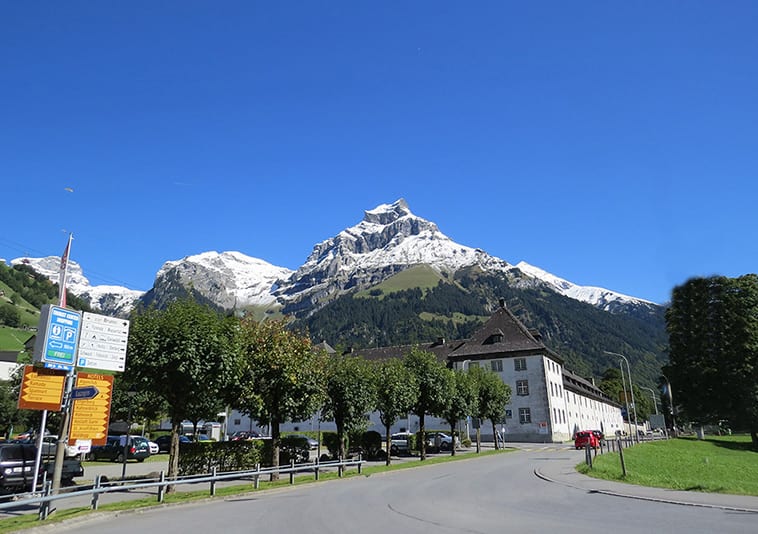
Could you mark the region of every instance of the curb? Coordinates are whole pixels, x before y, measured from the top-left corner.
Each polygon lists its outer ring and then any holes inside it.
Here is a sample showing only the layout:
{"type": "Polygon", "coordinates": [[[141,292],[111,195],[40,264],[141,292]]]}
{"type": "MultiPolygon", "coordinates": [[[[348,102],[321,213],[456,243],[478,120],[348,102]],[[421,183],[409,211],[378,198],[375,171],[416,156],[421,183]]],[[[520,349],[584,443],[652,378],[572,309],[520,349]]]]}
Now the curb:
{"type": "MultiPolygon", "coordinates": [[[[684,506],[717,509],[728,511],[751,513],[758,513],[758,509],[708,503],[700,503],[655,497],[645,496],[636,494],[622,493],[609,490],[582,487],[554,479],[541,472],[538,467],[532,471],[537,477],[545,481],[580,490],[590,493],[600,494],[617,497],[684,506]]],[[[631,489],[636,486],[630,486],[631,489]]]]}

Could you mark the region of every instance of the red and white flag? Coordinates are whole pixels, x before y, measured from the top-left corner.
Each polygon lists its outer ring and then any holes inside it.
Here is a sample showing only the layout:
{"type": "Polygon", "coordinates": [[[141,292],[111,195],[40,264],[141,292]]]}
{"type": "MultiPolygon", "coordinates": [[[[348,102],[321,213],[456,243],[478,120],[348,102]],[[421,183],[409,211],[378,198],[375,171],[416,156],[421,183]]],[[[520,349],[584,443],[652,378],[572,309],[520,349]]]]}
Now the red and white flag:
{"type": "Polygon", "coordinates": [[[60,267],[59,290],[59,304],[62,308],[66,306],[66,288],[67,268],[69,259],[71,242],[73,238],[73,234],[70,234],[65,250],[61,258],[60,267]]]}

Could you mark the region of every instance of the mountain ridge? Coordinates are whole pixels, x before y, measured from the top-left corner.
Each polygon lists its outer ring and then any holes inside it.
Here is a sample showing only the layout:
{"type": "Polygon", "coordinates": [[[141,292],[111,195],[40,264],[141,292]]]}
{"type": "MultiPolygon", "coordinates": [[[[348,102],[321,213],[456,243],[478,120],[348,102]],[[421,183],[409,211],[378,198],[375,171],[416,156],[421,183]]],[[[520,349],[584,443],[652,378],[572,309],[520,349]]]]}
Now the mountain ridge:
{"type": "MultiPolygon", "coordinates": [[[[403,198],[391,204],[382,204],[365,212],[360,222],[315,245],[303,264],[295,271],[234,251],[219,252],[211,251],[166,261],[157,273],[153,288],[145,292],[114,286],[92,286],[84,275],[81,266],[73,260],[69,262],[68,289],[90,303],[92,308],[106,314],[124,316],[138,303],[163,306],[171,299],[171,294],[193,295],[226,310],[253,307],[279,308],[283,313],[299,316],[313,312],[346,292],[370,287],[414,265],[429,265],[443,275],[451,275],[464,268],[477,267],[486,272],[504,272],[523,287],[541,286],[613,313],[632,307],[659,305],[603,288],[576,285],[522,261],[515,266],[480,249],[456,243],[440,231],[436,224],[413,214],[403,198]]],[[[57,283],[60,258],[52,256],[44,258],[15,258],[10,264],[25,263],[57,283]]]]}

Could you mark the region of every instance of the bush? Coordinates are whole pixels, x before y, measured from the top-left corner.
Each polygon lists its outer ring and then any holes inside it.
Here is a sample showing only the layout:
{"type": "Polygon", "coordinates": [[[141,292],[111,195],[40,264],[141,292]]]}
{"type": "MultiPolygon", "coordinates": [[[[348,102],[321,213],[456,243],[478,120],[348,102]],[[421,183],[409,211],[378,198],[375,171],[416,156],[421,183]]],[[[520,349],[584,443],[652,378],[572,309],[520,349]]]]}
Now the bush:
{"type": "MultiPolygon", "coordinates": [[[[335,459],[339,456],[339,445],[338,438],[336,432],[322,432],[322,444],[326,447],[329,452],[330,458],[335,459]]],[[[348,439],[348,445],[350,440],[348,439]]]]}
{"type": "Polygon", "coordinates": [[[230,441],[226,442],[202,442],[180,443],[179,468],[179,476],[208,473],[215,467],[218,472],[240,471],[254,469],[257,464],[261,463],[263,445],[262,441],[230,441]]]}

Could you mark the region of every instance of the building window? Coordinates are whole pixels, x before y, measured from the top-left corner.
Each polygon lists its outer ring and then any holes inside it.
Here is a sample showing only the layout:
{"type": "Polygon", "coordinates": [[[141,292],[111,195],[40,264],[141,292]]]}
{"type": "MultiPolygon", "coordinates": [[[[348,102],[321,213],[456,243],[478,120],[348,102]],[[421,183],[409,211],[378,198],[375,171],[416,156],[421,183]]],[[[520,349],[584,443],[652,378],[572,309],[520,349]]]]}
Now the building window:
{"type": "Polygon", "coordinates": [[[531,423],[531,417],[530,408],[519,408],[519,420],[520,424],[526,424],[531,423]]]}
{"type": "Polygon", "coordinates": [[[505,411],[505,415],[506,419],[510,419],[513,417],[511,409],[506,409],[505,411]]]}
{"type": "Polygon", "coordinates": [[[528,380],[517,380],[516,383],[517,395],[521,396],[525,396],[529,395],[529,389],[528,380]]]}
{"type": "Polygon", "coordinates": [[[501,372],[503,371],[502,360],[493,360],[489,363],[491,363],[491,370],[495,372],[501,372]]]}
{"type": "Polygon", "coordinates": [[[525,371],[527,368],[526,363],[526,359],[524,358],[516,358],[514,361],[514,367],[515,371],[525,371]]]}

